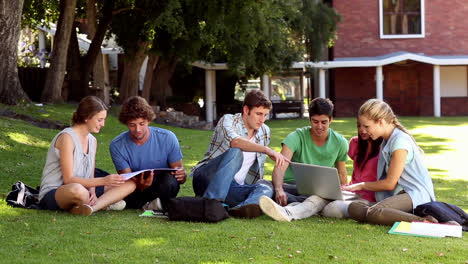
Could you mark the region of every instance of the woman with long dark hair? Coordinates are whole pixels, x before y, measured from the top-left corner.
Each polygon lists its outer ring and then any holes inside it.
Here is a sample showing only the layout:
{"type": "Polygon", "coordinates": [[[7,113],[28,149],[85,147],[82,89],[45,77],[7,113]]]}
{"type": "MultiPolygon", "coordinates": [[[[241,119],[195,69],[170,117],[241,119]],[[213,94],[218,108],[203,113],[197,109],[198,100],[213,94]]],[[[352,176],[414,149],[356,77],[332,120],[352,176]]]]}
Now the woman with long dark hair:
{"type": "MultiPolygon", "coordinates": [[[[354,184],[362,182],[371,182],[377,180],[377,168],[380,146],[382,139],[380,138],[373,140],[365,130],[357,119],[357,124],[358,136],[353,137],[350,141],[349,146],[348,155],[353,161],[353,169],[352,178],[349,184],[354,184]]],[[[347,201],[337,200],[330,203],[322,210],[321,215],[329,217],[344,218],[348,217],[348,207],[352,201],[347,201]]],[[[375,194],[373,191],[363,190],[359,190],[354,193],[361,195],[359,201],[365,204],[369,204],[375,202],[375,194]]]]}

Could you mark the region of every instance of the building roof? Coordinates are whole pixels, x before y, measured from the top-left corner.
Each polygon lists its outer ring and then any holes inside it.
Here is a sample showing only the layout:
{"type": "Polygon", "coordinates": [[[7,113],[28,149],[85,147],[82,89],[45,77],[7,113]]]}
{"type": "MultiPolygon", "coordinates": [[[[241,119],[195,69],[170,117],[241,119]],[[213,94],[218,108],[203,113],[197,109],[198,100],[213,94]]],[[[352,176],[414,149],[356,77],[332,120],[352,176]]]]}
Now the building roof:
{"type": "MultiPolygon", "coordinates": [[[[332,68],[357,67],[372,67],[383,66],[403,61],[410,60],[436,65],[468,65],[468,55],[432,56],[428,56],[423,54],[419,54],[403,51],[396,52],[374,57],[359,57],[337,58],[333,61],[305,62],[295,62],[292,66],[293,69],[300,69],[308,67],[325,69],[332,68]]],[[[226,63],[210,63],[201,61],[197,61],[191,65],[207,70],[226,70],[228,68],[226,63]]]]}
{"type": "Polygon", "coordinates": [[[338,58],[333,61],[307,62],[297,62],[293,64],[293,68],[302,68],[306,67],[321,68],[331,68],[354,67],[373,67],[382,66],[399,62],[409,60],[411,60],[434,65],[468,65],[468,55],[433,56],[428,56],[423,54],[419,54],[403,51],[391,53],[380,56],[372,57],[360,57],[338,58]]]}

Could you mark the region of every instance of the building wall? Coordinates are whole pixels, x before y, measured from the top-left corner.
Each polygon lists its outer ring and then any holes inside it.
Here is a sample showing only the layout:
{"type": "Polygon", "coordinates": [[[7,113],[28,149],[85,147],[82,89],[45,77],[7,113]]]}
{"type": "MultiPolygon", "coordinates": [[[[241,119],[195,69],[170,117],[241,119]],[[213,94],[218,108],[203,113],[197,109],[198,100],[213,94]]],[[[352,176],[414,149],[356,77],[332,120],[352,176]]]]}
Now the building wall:
{"type": "Polygon", "coordinates": [[[376,86],[374,77],[376,72],[375,68],[371,67],[367,67],[365,68],[340,68],[334,69],[335,73],[335,99],[334,103],[335,107],[335,115],[338,117],[351,117],[356,116],[360,105],[370,98],[376,98],[376,86]]]}
{"type": "MultiPolygon", "coordinates": [[[[392,108],[397,115],[406,116],[433,116],[433,66],[431,65],[410,61],[405,63],[388,65],[383,67],[384,82],[383,87],[383,93],[384,99],[392,108]]],[[[375,67],[367,67],[365,68],[341,68],[335,69],[335,114],[339,117],[349,117],[356,116],[359,107],[368,99],[376,97],[375,67]]]]}
{"type": "Polygon", "coordinates": [[[453,55],[468,54],[468,31],[466,25],[465,20],[468,15],[468,4],[466,0],[425,0],[425,38],[399,39],[380,39],[379,30],[379,0],[333,0],[333,6],[343,18],[338,25],[338,36],[334,48],[334,58],[347,57],[380,56],[389,53],[400,51],[406,51],[416,53],[423,53],[426,55],[453,55]]]}
{"type": "Polygon", "coordinates": [[[444,116],[467,116],[468,114],[468,97],[444,97],[446,98],[441,98],[441,115],[444,116]]]}

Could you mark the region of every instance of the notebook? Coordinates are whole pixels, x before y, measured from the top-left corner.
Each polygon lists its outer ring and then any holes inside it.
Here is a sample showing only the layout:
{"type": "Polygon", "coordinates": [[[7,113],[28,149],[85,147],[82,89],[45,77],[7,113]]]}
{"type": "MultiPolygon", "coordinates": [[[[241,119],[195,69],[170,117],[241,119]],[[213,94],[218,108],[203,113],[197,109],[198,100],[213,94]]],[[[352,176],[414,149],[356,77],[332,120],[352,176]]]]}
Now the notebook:
{"type": "Polygon", "coordinates": [[[308,196],[315,195],[325,199],[336,200],[350,200],[359,198],[360,196],[352,192],[346,191],[342,191],[337,169],[335,168],[313,165],[293,162],[289,165],[292,167],[293,172],[296,182],[296,186],[299,194],[308,196]]]}
{"type": "Polygon", "coordinates": [[[390,229],[388,233],[392,234],[409,235],[425,237],[444,237],[448,236],[462,238],[462,226],[451,225],[436,223],[414,222],[403,222],[395,222],[391,229],[390,229]]]}

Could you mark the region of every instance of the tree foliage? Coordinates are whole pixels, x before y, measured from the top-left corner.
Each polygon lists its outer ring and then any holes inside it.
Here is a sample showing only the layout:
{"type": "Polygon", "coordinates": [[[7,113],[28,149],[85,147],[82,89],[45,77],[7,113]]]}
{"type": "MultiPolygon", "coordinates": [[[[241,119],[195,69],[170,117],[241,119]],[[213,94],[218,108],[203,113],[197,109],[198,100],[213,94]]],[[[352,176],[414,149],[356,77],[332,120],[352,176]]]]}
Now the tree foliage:
{"type": "Polygon", "coordinates": [[[153,41],[149,51],[164,57],[176,56],[180,61],[189,62],[200,60],[211,62],[227,62],[231,70],[239,74],[252,74],[257,75],[269,72],[277,71],[289,66],[293,61],[304,60],[304,54],[308,54],[306,59],[317,60],[323,49],[323,44],[328,44],[333,39],[339,17],[335,10],[315,0],[265,0],[261,1],[253,0],[236,1],[224,0],[167,0],[163,1],[119,1],[125,5],[132,4],[136,11],[123,14],[112,23],[112,32],[117,35],[118,43],[126,49],[135,49],[136,40],[145,41],[153,41]]]}
{"type": "MultiPolygon", "coordinates": [[[[139,67],[142,52],[152,54],[159,58],[153,74],[158,78],[158,73],[167,74],[162,79],[169,80],[176,63],[189,64],[194,61],[223,62],[227,63],[231,71],[238,75],[258,75],[285,70],[295,61],[318,60],[325,46],[333,42],[339,16],[335,10],[317,0],[245,0],[241,1],[223,0],[113,0],[114,9],[109,34],[115,34],[117,43],[124,48],[126,61],[138,58],[131,67],[139,67]]],[[[58,19],[59,0],[25,0],[23,23],[38,24],[58,19]]],[[[77,0],[76,17],[86,17],[86,0],[77,0]]],[[[136,69],[126,75],[132,80],[126,85],[137,86],[136,69]]],[[[160,81],[158,85],[167,86],[167,81],[160,81]]],[[[100,6],[106,1],[97,1],[100,6]]],[[[133,94],[135,89],[131,88],[133,94]]]]}

